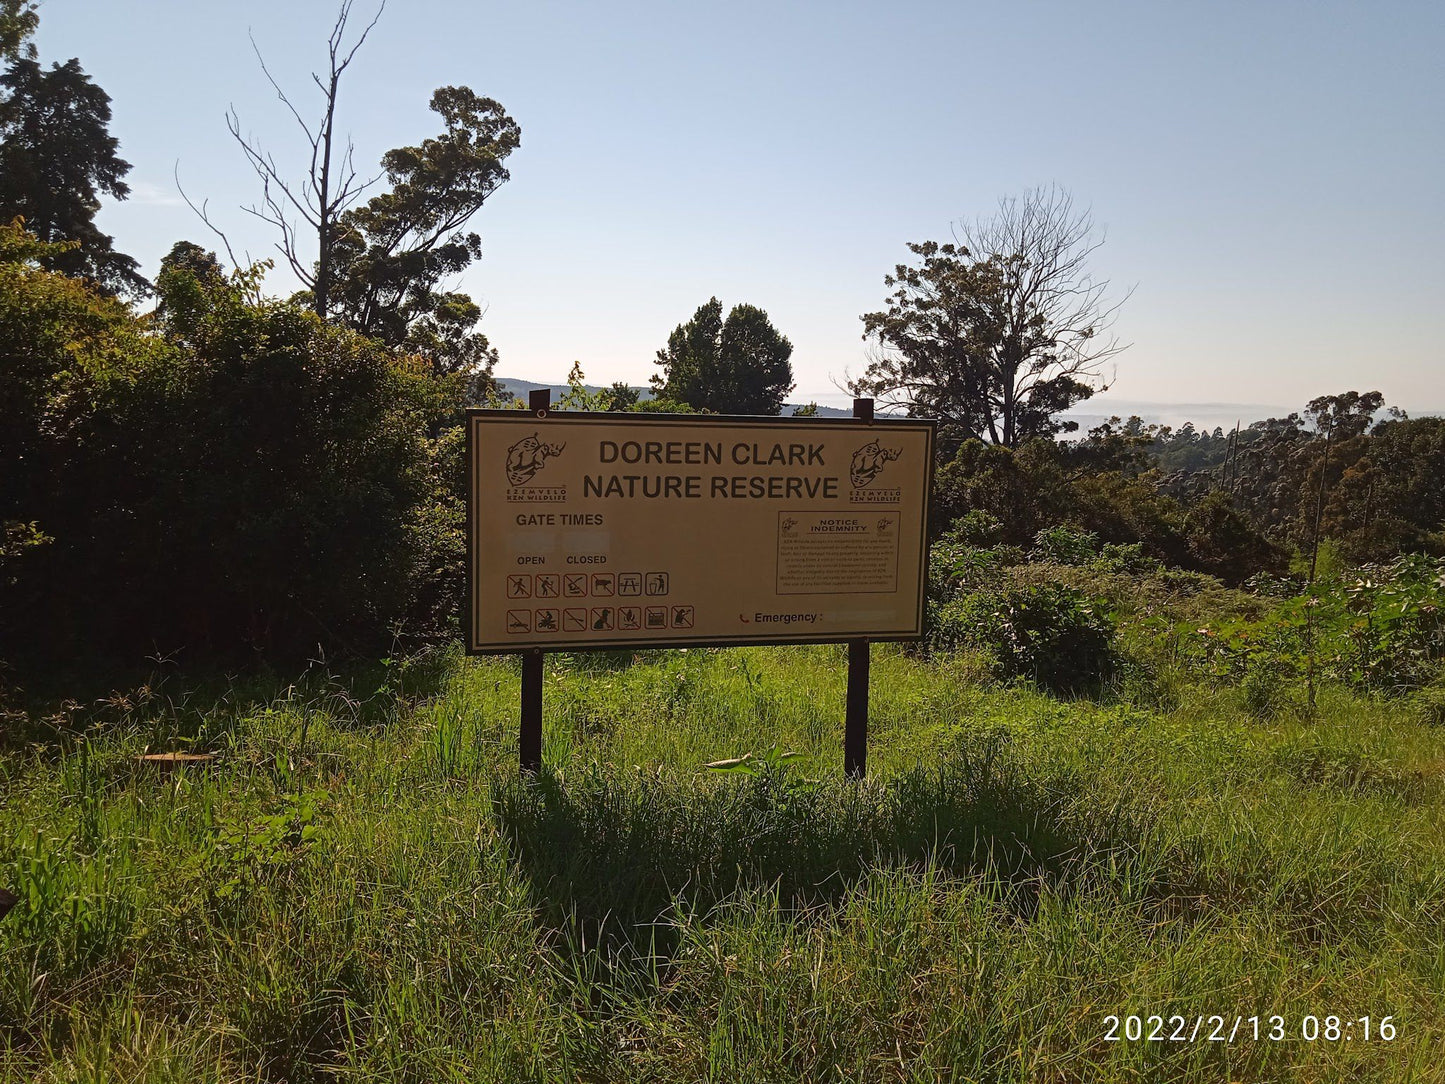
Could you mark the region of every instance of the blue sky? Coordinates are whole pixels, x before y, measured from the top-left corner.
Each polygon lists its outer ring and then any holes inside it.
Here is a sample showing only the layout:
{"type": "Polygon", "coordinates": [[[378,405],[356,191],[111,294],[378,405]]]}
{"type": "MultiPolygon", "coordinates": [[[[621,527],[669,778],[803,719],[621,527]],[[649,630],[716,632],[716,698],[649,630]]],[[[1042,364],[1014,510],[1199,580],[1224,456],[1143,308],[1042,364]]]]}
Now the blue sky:
{"type": "MultiPolygon", "coordinates": [[[[1116,329],[1133,346],[1119,358],[1110,399],[1298,405],[1317,393],[1377,387],[1407,409],[1445,407],[1445,64],[1445,6],[1438,3],[731,3],[471,3],[393,0],[343,85],[341,115],[363,166],[439,130],[426,105],[433,87],[461,83],[500,101],[523,128],[511,178],[475,219],[486,255],[457,282],[488,308],[483,327],[503,355],[498,374],[553,382],[580,360],[590,382],[644,382],[669,331],[711,296],[761,305],[794,344],[795,400],[833,400],[837,381],[866,362],[858,315],[883,305],[883,275],[907,255],[905,241],[948,238],[952,223],[990,213],[1000,197],[1049,183],[1066,187],[1108,233],[1092,267],[1121,294],[1133,287],[1116,329]]],[[[37,43],[45,62],[75,57],[113,98],[113,131],[131,165],[132,199],[104,208],[100,222],[150,273],[175,239],[211,240],[177,195],[172,171],[252,257],[270,253],[271,233],[239,210],[259,189],[223,124],[228,105],[279,160],[300,163],[300,146],[250,52],[249,28],[281,82],[307,103],[308,72],[320,67],[337,4],[321,0],[235,4],[186,0],[44,0],[37,43]]],[[[357,0],[357,21],[375,9],[357,0]]]]}

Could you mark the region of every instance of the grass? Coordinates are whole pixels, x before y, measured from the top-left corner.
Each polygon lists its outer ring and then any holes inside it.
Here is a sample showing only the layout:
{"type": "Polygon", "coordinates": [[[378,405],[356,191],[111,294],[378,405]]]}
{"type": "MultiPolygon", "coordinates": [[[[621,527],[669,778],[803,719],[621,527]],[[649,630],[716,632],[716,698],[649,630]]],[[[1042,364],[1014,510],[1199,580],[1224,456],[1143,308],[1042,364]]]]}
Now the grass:
{"type": "Polygon", "coordinates": [[[1267,713],[1241,688],[1136,675],[1111,699],[1061,702],[1021,686],[993,685],[969,656],[930,661],[875,647],[869,781],[840,780],[844,655],[839,647],[549,657],[543,776],[529,783],[515,773],[519,666],[444,652],[342,682],[313,674],[289,687],[224,685],[181,692],[177,676],[107,703],[10,716],[0,763],[0,883],[21,898],[0,924],[0,1079],[51,1081],[856,1081],[1445,1081],[1445,733],[1415,706],[1324,689],[1314,716],[1273,700],[1267,713]],[[1107,1015],[1283,1016],[1289,1041],[1106,1042],[1107,1015]],[[1302,1041],[1304,1016],[1393,1017],[1395,1040],[1302,1041]],[[777,747],[802,756],[749,775],[708,772],[706,762],[777,747]],[[215,752],[212,764],[169,773],[136,762],[155,748],[215,752]]]}

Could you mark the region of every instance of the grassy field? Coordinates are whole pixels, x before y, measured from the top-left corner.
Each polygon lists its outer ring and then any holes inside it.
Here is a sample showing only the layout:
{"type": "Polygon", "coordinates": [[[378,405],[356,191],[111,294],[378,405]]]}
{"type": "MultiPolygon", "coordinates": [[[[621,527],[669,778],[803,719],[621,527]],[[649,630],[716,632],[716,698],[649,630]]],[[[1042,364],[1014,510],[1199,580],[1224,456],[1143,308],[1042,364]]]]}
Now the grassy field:
{"type": "Polygon", "coordinates": [[[188,686],[175,675],[111,702],[10,717],[0,765],[0,880],[20,901],[0,923],[0,1078],[8,1080],[984,1081],[1445,1081],[1445,728],[1427,725],[1401,705],[1325,687],[1314,715],[1287,704],[1263,722],[1245,709],[1243,690],[1178,675],[1096,699],[1064,701],[989,680],[971,655],[928,661],[885,646],[874,649],[870,778],[861,786],[840,780],[844,651],[826,646],[549,658],[544,775],[522,782],[515,767],[519,665],[443,652],[339,680],[314,670],[297,683],[188,686]],[[1154,1015],[1186,1041],[1109,1041],[1110,1016],[1154,1015]],[[215,752],[211,765],[171,772],[136,761],[155,748],[215,752]],[[752,751],[763,768],[722,774],[703,765],[752,751]],[[1354,1022],[1349,1039],[1328,1040],[1330,1015],[1354,1022]],[[1236,1038],[1210,1043],[1216,1013],[1236,1038]],[[771,747],[802,755],[766,764],[771,747]]]}

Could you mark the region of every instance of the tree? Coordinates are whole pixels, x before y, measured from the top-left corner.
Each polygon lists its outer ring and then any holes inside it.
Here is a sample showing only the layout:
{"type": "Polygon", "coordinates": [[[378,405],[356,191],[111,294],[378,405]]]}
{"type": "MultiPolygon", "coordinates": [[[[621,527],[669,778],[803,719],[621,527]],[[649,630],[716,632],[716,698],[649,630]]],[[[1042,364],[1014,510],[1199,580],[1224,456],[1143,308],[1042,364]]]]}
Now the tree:
{"type": "Polygon", "coordinates": [[[715,296],[699,308],[690,321],[677,327],[670,336],[666,348],[658,351],[656,361],[663,369],[663,376],[654,375],[653,383],[660,397],[701,409],[726,414],[780,414],[785,397],[792,390],[791,343],[773,327],[764,311],[747,303],[734,306],[724,321],[721,304],[715,296]]]}
{"type": "Polygon", "coordinates": [[[437,359],[447,372],[496,359],[483,335],[466,332],[480,319],[480,311],[465,294],[438,292],[441,280],[458,273],[481,255],[480,235],[464,228],[491,195],[511,177],[503,162],[520,145],[520,128],[496,100],[480,97],[467,87],[444,86],[434,92],[429,106],[444,120],[445,132],[418,145],[389,150],[381,161],[392,189],[345,213],[338,222],[329,308],[346,324],[392,346],[403,346],[418,331],[429,336],[439,324],[448,326],[452,348],[437,359]]]}
{"type": "MultiPolygon", "coordinates": [[[[311,79],[324,96],[320,117],[314,122],[307,122],[271,73],[253,37],[251,44],[265,77],[302,132],[309,151],[306,175],[299,181],[289,180],[271,153],[264,152],[256,141],[242,135],[239,117],[234,107],[227,113],[227,125],[262,184],[262,202],[245,209],[280,232],[276,248],[310,294],[313,309],[324,321],[332,294],[332,264],[338,219],[374,181],[360,181],[354,166],[354,147],[348,137],[344,151],[338,149],[335,125],[341,79],[385,10],[384,0],[371,21],[349,47],[344,43],[353,0],[343,0],[328,42],[328,66],[325,76],[312,72],[311,79]],[[314,263],[307,256],[303,237],[315,233],[318,249],[314,263]]],[[[197,213],[210,225],[203,206],[197,213]]]]}
{"type": "Polygon", "coordinates": [[[385,10],[385,1],[356,39],[347,45],[352,0],[344,0],[327,43],[328,69],[311,77],[323,96],[319,118],[308,123],[273,76],[252,41],[264,74],[302,131],[309,154],[302,179],[290,181],[276,159],[243,133],[234,108],[226,123],[262,182],[262,202],[246,210],[279,230],[278,251],[304,287],[308,304],[320,317],[344,324],[392,347],[424,354],[439,374],[465,372],[475,376],[479,397],[489,388],[496,352],[475,326],[482,311],[465,293],[439,291],[440,281],[461,271],[481,255],[480,237],[464,227],[492,193],[511,176],[502,162],[520,145],[520,128],[498,103],[463,87],[445,86],[433,92],[430,107],[444,119],[445,132],[418,145],[390,150],[382,158],[383,173],[392,188],[358,205],[364,192],[382,178],[359,180],[349,139],[343,150],[335,128],[341,79],[385,10]],[[310,237],[315,236],[315,258],[310,256],[310,237]]]}
{"type": "Polygon", "coordinates": [[[863,315],[864,338],[875,340],[876,352],[864,375],[849,385],[855,394],[868,394],[916,415],[940,418],[951,426],[954,439],[976,438],[1015,448],[1035,436],[1048,436],[1077,427],[1056,415],[1101,389],[1103,365],[1123,348],[1108,332],[1120,305],[1105,302],[1108,281],[1096,281],[1086,268],[1087,259],[1100,245],[1089,213],[1075,211],[1071,197],[1057,189],[1040,189],[1002,200],[996,216],[957,228],[954,243],[910,243],[918,265],[899,264],[883,281],[892,291],[885,310],[863,315]]]}
{"type": "Polygon", "coordinates": [[[19,56],[22,41],[34,26],[34,12],[25,5],[8,4],[0,10],[0,46],[13,56],[0,82],[0,222],[24,217],[26,229],[44,243],[77,242],[44,258],[44,267],[61,273],[91,278],[109,293],[144,294],[149,288],[134,259],[113,249],[113,239],[94,224],[102,193],[124,200],[130,190],[122,179],[131,167],[117,155],[118,141],[109,134],[110,97],[90,80],[75,58],[46,70],[32,55],[19,56]]]}
{"type": "MultiPolygon", "coordinates": [[[[1378,390],[1362,393],[1351,391],[1336,395],[1324,395],[1311,400],[1304,409],[1305,416],[1313,422],[1318,432],[1333,432],[1335,439],[1345,439],[1363,434],[1373,425],[1375,416],[1384,408],[1384,397],[1378,390]]],[[[1405,414],[1397,408],[1391,408],[1391,417],[1403,418],[1405,414]]]]}
{"type": "Polygon", "coordinates": [[[38,26],[38,15],[34,0],[0,0],[0,59],[13,60],[25,56],[33,59],[35,53],[34,47],[27,42],[38,26]]]}
{"type": "Polygon", "coordinates": [[[7,379],[0,384],[0,580],[0,656],[10,661],[101,655],[125,662],[182,648],[197,656],[235,661],[257,651],[291,662],[323,650],[373,651],[395,641],[397,630],[443,636],[464,577],[463,444],[461,428],[438,425],[455,414],[454,381],[436,379],[420,364],[292,303],[260,296],[260,267],[225,275],[206,251],[185,242],[173,249],[157,279],[161,318],[140,316],[88,283],[40,269],[45,247],[14,226],[0,228],[0,352],[7,379]]]}
{"type": "Polygon", "coordinates": [[[640,389],[632,387],[624,381],[615,381],[607,391],[609,398],[606,409],[610,411],[626,411],[632,409],[639,403],[641,396],[640,389]]]}

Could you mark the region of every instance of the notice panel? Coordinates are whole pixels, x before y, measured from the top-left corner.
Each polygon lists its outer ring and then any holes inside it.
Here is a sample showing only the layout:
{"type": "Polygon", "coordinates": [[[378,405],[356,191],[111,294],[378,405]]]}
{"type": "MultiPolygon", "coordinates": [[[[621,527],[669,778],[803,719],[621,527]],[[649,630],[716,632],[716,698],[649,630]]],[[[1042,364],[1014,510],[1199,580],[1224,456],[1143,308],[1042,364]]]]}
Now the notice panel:
{"type": "Polygon", "coordinates": [[[469,416],[469,650],[475,653],[613,647],[917,638],[922,632],[922,603],[926,569],[926,511],[933,454],[933,423],[909,420],[786,419],[514,411],[472,411],[469,416]]]}

